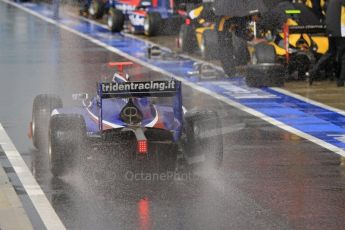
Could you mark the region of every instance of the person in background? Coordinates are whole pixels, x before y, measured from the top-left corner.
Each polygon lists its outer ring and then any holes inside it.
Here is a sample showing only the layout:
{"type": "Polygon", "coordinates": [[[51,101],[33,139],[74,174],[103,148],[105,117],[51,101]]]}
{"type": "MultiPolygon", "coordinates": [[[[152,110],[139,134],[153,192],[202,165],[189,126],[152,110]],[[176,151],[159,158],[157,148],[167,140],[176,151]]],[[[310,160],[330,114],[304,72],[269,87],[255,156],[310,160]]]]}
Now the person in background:
{"type": "Polygon", "coordinates": [[[327,30],[327,34],[329,38],[329,48],[326,54],[322,56],[309,72],[305,73],[309,77],[309,83],[311,84],[316,77],[319,70],[332,61],[330,60],[334,60],[337,82],[338,87],[344,86],[345,78],[345,0],[327,0],[327,6],[325,18],[325,22],[327,30]]]}
{"type": "Polygon", "coordinates": [[[326,12],[325,23],[327,28],[327,32],[330,40],[330,46],[333,46],[335,50],[331,51],[335,54],[337,62],[336,74],[337,78],[337,86],[344,86],[345,82],[345,0],[329,0],[326,12]]]}

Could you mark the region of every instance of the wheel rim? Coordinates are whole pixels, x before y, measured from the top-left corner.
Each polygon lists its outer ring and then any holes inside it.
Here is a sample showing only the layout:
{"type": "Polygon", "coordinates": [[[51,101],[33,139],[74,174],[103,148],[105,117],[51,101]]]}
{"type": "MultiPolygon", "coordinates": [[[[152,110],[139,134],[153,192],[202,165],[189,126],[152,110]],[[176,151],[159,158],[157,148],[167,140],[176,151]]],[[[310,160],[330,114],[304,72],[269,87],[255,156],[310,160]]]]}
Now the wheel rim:
{"type": "Polygon", "coordinates": [[[109,16],[108,19],[108,25],[111,29],[113,25],[113,20],[111,16],[109,16]]]}
{"type": "Polygon", "coordinates": [[[149,31],[150,27],[149,23],[149,19],[146,17],[144,20],[144,31],[147,32],[149,31]]]}

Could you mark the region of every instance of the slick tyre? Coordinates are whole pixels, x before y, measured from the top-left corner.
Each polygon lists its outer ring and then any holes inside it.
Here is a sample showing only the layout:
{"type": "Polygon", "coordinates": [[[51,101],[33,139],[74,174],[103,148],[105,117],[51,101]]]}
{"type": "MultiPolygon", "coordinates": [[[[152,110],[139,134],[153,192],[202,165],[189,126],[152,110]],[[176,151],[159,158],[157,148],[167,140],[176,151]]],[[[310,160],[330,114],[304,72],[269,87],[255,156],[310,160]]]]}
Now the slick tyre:
{"type": "Polygon", "coordinates": [[[221,123],[219,118],[216,112],[208,110],[203,111],[195,110],[187,112],[185,119],[185,130],[186,138],[184,146],[184,153],[187,158],[187,162],[189,161],[193,162],[193,158],[196,159],[203,159],[202,165],[213,168],[218,168],[221,164],[223,160],[223,138],[221,128],[221,123]]]}
{"type": "Polygon", "coordinates": [[[148,12],[144,20],[144,34],[147,36],[154,36],[160,33],[161,28],[162,24],[162,20],[161,15],[157,12],[148,12]]]}
{"type": "Polygon", "coordinates": [[[32,118],[31,129],[33,145],[40,151],[46,151],[48,144],[48,131],[49,123],[51,116],[51,114],[54,109],[61,108],[63,105],[62,101],[60,97],[56,95],[46,94],[42,94],[35,97],[34,99],[32,113],[32,118]]]}
{"type": "Polygon", "coordinates": [[[193,27],[189,25],[183,24],[180,29],[179,36],[179,44],[183,52],[187,53],[191,53],[196,49],[197,45],[196,37],[195,32],[193,27]]]}
{"type": "Polygon", "coordinates": [[[247,41],[237,36],[233,33],[232,37],[232,41],[233,45],[235,62],[236,66],[240,66],[247,65],[250,59],[250,56],[247,45],[247,41]]]}
{"type": "Polygon", "coordinates": [[[86,127],[84,119],[81,115],[75,114],[57,114],[52,116],[51,121],[50,119],[48,150],[50,167],[52,174],[56,177],[62,176],[66,174],[69,170],[73,169],[80,160],[86,137],[86,127]]]}
{"type": "Polygon", "coordinates": [[[218,46],[215,42],[217,38],[217,34],[214,31],[210,30],[206,30],[203,34],[200,48],[202,57],[206,60],[210,60],[217,57],[218,51],[218,46]]]}
{"type": "Polygon", "coordinates": [[[282,87],[287,74],[287,72],[286,68],[282,65],[278,64],[263,63],[263,64],[250,65],[246,66],[246,82],[247,86],[252,87],[282,87]]]}
{"type": "Polygon", "coordinates": [[[118,32],[122,31],[124,25],[125,17],[123,13],[119,10],[112,7],[112,8],[109,9],[108,18],[107,22],[109,29],[113,32],[118,32]]]}
{"type": "Polygon", "coordinates": [[[234,67],[247,64],[247,63],[249,59],[249,55],[246,43],[243,39],[238,38],[235,34],[227,31],[218,31],[218,43],[220,48],[219,49],[219,58],[221,62],[224,71],[229,77],[233,76],[236,72],[234,67]]]}

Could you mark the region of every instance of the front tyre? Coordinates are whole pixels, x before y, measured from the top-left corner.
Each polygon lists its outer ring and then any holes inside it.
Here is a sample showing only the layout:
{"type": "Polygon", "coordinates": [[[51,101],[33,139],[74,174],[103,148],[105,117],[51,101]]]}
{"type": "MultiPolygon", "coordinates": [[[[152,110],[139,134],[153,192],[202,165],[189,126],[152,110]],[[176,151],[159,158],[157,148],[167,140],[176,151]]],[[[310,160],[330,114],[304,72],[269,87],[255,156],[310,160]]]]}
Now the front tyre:
{"type": "Polygon", "coordinates": [[[214,58],[217,58],[219,52],[218,49],[218,45],[215,41],[217,40],[217,34],[215,31],[211,30],[207,29],[209,30],[205,30],[203,34],[200,48],[202,57],[206,60],[210,60],[214,58]]]}
{"type": "Polygon", "coordinates": [[[37,96],[36,96],[33,103],[32,118],[31,128],[33,144],[36,148],[42,151],[46,150],[48,142],[48,132],[49,122],[51,114],[54,109],[61,108],[63,105],[61,98],[59,96],[50,94],[42,94],[37,96]]]}
{"type": "Polygon", "coordinates": [[[187,53],[191,53],[196,49],[197,45],[197,41],[195,33],[193,26],[189,25],[183,24],[180,29],[179,36],[179,44],[183,52],[187,53]]]}
{"type": "Polygon", "coordinates": [[[107,23],[109,28],[112,32],[118,32],[122,31],[124,25],[125,17],[123,13],[119,10],[114,8],[110,8],[109,11],[107,23]]]}
{"type": "Polygon", "coordinates": [[[144,34],[147,36],[154,36],[158,34],[160,32],[162,21],[161,15],[157,12],[148,12],[144,20],[144,34]]]}
{"type": "Polygon", "coordinates": [[[219,58],[221,62],[224,72],[231,78],[236,72],[235,67],[243,65],[246,65],[249,60],[249,53],[247,48],[246,41],[238,37],[234,33],[227,31],[218,31],[218,35],[219,53],[219,58]]]}
{"type": "Polygon", "coordinates": [[[81,157],[80,157],[84,144],[86,137],[86,127],[84,119],[81,115],[75,114],[57,114],[52,117],[50,121],[49,132],[49,143],[48,148],[50,167],[52,174],[57,177],[65,175],[68,171],[74,167],[81,157]]]}

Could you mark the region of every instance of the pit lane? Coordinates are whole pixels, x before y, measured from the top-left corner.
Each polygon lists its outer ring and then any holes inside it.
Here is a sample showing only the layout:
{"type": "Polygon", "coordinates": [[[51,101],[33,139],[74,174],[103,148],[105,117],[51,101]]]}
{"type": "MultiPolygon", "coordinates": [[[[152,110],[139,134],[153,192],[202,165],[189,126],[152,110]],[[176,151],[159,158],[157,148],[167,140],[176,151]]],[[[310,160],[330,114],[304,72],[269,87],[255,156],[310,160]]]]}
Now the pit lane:
{"type": "MultiPolygon", "coordinates": [[[[71,94],[77,92],[93,93],[96,79],[101,70],[101,65],[110,60],[125,60],[125,59],[74,35],[33,17],[14,8],[0,2],[1,34],[1,77],[1,122],[24,158],[27,164],[32,166],[33,173],[61,219],[68,229],[233,229],[287,229],[291,228],[306,229],[341,229],[344,209],[344,163],[342,158],[305,140],[274,127],[273,126],[188,87],[184,87],[184,101],[188,109],[196,106],[212,108],[221,113],[223,126],[228,132],[224,135],[225,149],[224,165],[219,172],[195,172],[191,179],[166,181],[130,181],[126,183],[119,183],[110,176],[100,177],[95,173],[85,180],[72,176],[60,180],[51,178],[44,156],[34,150],[26,135],[28,124],[31,118],[31,103],[36,94],[44,92],[57,93],[61,95],[66,105],[72,105],[71,94]]],[[[130,72],[153,78],[159,78],[164,76],[138,65],[130,72]]],[[[107,161],[105,156],[101,156],[94,170],[101,173],[106,170],[111,174],[113,169],[104,167],[107,161]]]]}

